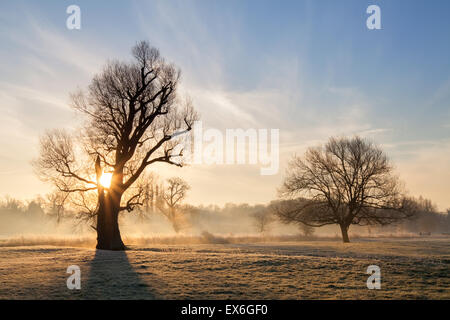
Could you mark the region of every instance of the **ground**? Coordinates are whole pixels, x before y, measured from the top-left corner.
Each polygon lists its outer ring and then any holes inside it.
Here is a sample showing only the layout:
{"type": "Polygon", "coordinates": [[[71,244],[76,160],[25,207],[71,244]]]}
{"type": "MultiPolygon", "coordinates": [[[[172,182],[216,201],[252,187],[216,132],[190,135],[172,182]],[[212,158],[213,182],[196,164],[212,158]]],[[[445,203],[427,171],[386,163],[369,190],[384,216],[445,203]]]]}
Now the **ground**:
{"type": "Polygon", "coordinates": [[[148,247],[131,247],[127,252],[112,252],[79,247],[31,246],[0,247],[0,299],[450,299],[450,238],[435,239],[360,239],[350,244],[328,241],[317,241],[241,244],[152,245],[148,247]],[[381,269],[381,290],[368,290],[366,284],[367,277],[366,270],[369,265],[378,265],[381,269]],[[81,270],[81,290],[69,290],[65,284],[69,275],[65,272],[69,265],[78,265],[81,270]]]}

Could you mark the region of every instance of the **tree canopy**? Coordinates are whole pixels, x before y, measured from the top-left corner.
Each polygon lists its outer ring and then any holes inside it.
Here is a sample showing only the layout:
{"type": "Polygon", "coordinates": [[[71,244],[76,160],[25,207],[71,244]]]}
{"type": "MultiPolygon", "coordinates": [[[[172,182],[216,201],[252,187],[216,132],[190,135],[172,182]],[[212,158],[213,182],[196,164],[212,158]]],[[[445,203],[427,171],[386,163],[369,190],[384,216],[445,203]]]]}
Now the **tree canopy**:
{"type": "Polygon", "coordinates": [[[408,201],[404,196],[400,182],[394,174],[392,166],[381,148],[366,139],[357,136],[353,138],[332,138],[323,146],[309,148],[303,157],[294,156],[289,164],[284,182],[280,190],[280,194],[285,197],[302,198],[278,203],[275,209],[276,214],[285,222],[298,222],[309,226],[318,227],[331,224],[338,224],[341,228],[344,242],[349,242],[347,230],[351,224],[362,225],[380,224],[384,225],[392,223],[409,216],[408,201]]]}
{"type": "MultiPolygon", "coordinates": [[[[80,90],[71,96],[73,108],[85,117],[85,125],[75,132],[58,129],[49,131],[41,137],[39,158],[34,163],[40,177],[54,185],[57,193],[63,194],[58,198],[64,203],[78,207],[91,218],[98,217],[96,228],[99,233],[99,227],[109,229],[109,224],[115,225],[118,212],[125,210],[131,211],[135,207],[145,203],[146,168],[155,163],[161,162],[179,166],[183,166],[183,147],[179,145],[179,137],[191,130],[193,123],[198,117],[189,99],[181,99],[177,94],[177,89],[180,79],[180,71],[173,65],[166,62],[157,49],[150,46],[148,42],[143,41],[136,44],[132,50],[133,60],[128,62],[114,61],[108,62],[101,72],[94,77],[86,90],[80,90]],[[108,186],[102,185],[101,178],[104,173],[111,173],[111,182],[108,186]],[[103,221],[101,217],[104,210],[108,211],[108,221],[103,221]]],[[[114,229],[113,233],[118,233],[118,227],[114,229]]]]}

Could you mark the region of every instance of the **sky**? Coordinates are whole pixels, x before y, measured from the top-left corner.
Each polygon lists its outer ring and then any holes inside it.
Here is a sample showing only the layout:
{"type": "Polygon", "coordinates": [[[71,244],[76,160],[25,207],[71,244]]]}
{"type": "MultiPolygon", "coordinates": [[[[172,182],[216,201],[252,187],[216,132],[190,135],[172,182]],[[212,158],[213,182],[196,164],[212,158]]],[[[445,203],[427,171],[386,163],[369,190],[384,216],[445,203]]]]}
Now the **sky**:
{"type": "Polygon", "coordinates": [[[37,157],[39,135],[50,128],[75,128],[82,120],[69,106],[69,94],[84,87],[109,59],[130,60],[130,48],[138,41],[146,40],[159,49],[164,57],[182,70],[181,94],[189,94],[206,128],[222,130],[237,128],[280,129],[280,169],[277,174],[261,176],[259,165],[213,165],[196,164],[181,168],[157,166],[153,169],[160,177],[181,176],[192,186],[187,201],[194,204],[265,203],[275,199],[289,159],[293,154],[301,155],[309,147],[324,143],[330,136],[359,134],[381,145],[392,161],[409,195],[431,198],[441,211],[450,207],[450,43],[450,1],[357,0],[283,1],[240,0],[222,1],[1,1],[0,9],[0,194],[26,200],[52,189],[36,177],[30,162],[37,157]],[[81,30],[68,30],[66,8],[73,3],[81,8],[81,30]],[[368,6],[374,4],[381,8],[381,30],[369,30],[366,25],[368,6]]]}

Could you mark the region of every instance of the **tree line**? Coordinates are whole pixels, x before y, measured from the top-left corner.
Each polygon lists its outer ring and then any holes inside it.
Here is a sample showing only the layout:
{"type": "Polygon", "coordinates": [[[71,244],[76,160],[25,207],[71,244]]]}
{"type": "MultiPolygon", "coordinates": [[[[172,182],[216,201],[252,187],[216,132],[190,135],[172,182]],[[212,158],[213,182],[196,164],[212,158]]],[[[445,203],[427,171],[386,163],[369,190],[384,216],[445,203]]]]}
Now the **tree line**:
{"type": "MultiPolygon", "coordinates": [[[[127,217],[130,223],[154,223],[154,217],[160,217],[167,220],[174,232],[189,232],[193,230],[215,234],[260,234],[261,236],[278,235],[277,231],[284,223],[273,210],[273,205],[277,205],[280,200],[275,200],[268,204],[260,204],[254,205],[229,203],[223,206],[211,205],[206,206],[202,205],[194,206],[182,202],[177,209],[177,219],[175,224],[161,211],[157,208],[156,204],[143,207],[130,213],[127,217]]],[[[47,196],[26,201],[7,197],[0,200],[0,235],[24,233],[41,233],[40,229],[47,231],[60,223],[72,225],[77,231],[89,230],[88,225],[84,224],[77,211],[73,211],[69,208],[64,208],[63,214],[55,208],[52,198],[47,196]]],[[[439,212],[429,199],[419,198],[411,199],[419,207],[414,218],[385,226],[369,226],[356,232],[364,232],[369,235],[376,235],[380,233],[391,234],[411,234],[422,235],[450,233],[450,209],[446,212],[439,212]]],[[[296,232],[304,238],[312,238],[316,229],[297,222],[286,222],[294,227],[289,229],[292,234],[296,232]]],[[[286,231],[282,228],[281,233],[286,231]]]]}

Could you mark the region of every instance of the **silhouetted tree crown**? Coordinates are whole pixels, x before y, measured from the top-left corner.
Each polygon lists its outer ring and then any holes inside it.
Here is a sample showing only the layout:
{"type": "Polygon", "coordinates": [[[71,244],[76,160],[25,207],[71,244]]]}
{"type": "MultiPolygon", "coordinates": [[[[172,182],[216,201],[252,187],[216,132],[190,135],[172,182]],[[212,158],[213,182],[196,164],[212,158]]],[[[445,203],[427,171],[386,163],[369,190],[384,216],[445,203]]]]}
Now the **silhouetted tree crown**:
{"type": "Polygon", "coordinates": [[[315,227],[331,224],[338,224],[341,228],[344,243],[349,242],[348,229],[351,224],[364,225],[370,225],[377,224],[386,225],[410,216],[408,208],[408,201],[404,198],[398,179],[393,173],[393,168],[383,151],[371,142],[357,136],[353,138],[332,138],[323,146],[309,148],[303,157],[294,156],[289,165],[280,193],[283,197],[302,197],[302,199],[280,202],[274,208],[276,214],[285,222],[295,222],[315,227]]]}
{"type": "Polygon", "coordinates": [[[143,41],[136,44],[132,50],[133,60],[129,62],[111,61],[107,63],[102,72],[95,75],[86,91],[80,91],[72,95],[72,104],[75,109],[85,116],[85,126],[75,135],[63,130],[51,130],[40,139],[40,157],[34,162],[40,177],[56,186],[56,192],[63,195],[56,197],[62,202],[79,208],[88,219],[97,218],[98,247],[118,249],[124,248],[118,227],[117,216],[120,211],[126,210],[131,211],[135,207],[144,204],[147,192],[145,171],[148,166],[160,162],[182,167],[182,148],[177,148],[178,137],[190,131],[193,123],[198,117],[189,100],[181,100],[176,93],[180,77],[180,71],[161,57],[158,50],[150,46],[148,42],[143,41]],[[101,184],[102,175],[106,172],[112,174],[110,187],[101,184]]]}

